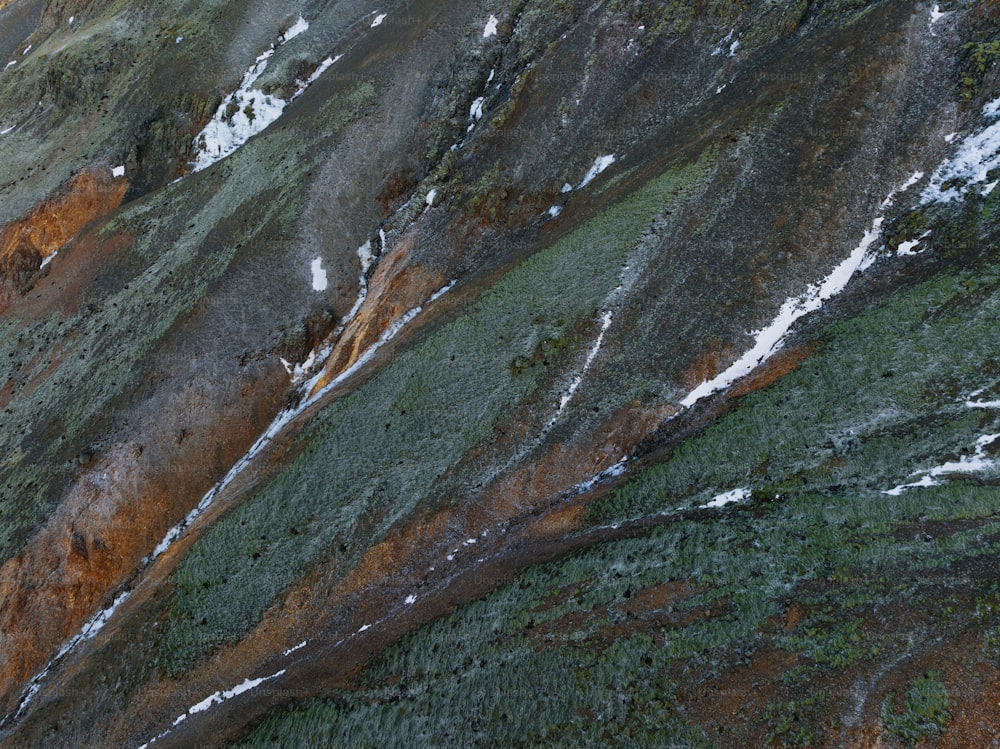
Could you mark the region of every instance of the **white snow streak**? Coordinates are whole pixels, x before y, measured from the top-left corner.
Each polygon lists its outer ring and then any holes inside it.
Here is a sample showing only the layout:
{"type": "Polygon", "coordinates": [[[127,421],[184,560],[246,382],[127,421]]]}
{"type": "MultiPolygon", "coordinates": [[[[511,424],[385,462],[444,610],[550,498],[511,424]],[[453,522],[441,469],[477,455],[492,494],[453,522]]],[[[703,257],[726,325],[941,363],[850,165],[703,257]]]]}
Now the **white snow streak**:
{"type": "MultiPolygon", "coordinates": [[[[823,281],[809,286],[803,295],[785,301],[774,320],[767,326],[750,334],[755,338],[754,345],[727,369],[712,379],[704,382],[692,391],[680,402],[686,409],[703,398],[726,388],[755,369],[780,349],[789,330],[798,319],[822,307],[825,302],[842,291],[856,272],[863,272],[875,261],[876,253],[870,250],[881,234],[884,216],[878,215],[857,246],[848,257],[833,269],[823,281]]],[[[882,210],[892,205],[896,196],[917,184],[924,176],[923,172],[916,172],[896,189],[892,190],[881,204],[882,210]]]]}
{"type": "MultiPolygon", "coordinates": [[[[248,679],[231,689],[224,691],[218,691],[191,707],[174,721],[172,725],[177,726],[189,717],[209,709],[216,704],[220,704],[255,688],[262,684],[280,677],[284,674],[286,670],[282,670],[270,676],[257,679],[248,679]]],[[[139,747],[139,749],[145,749],[159,740],[169,735],[171,731],[167,730],[139,747]]]]}
{"type": "Polygon", "coordinates": [[[286,42],[300,35],[309,29],[309,25],[307,21],[300,16],[294,25],[287,30],[283,36],[283,41],[286,42]]]}
{"type": "Polygon", "coordinates": [[[374,20],[372,21],[371,28],[379,27],[387,16],[387,14],[383,13],[376,16],[374,20]]]}
{"type": "Polygon", "coordinates": [[[592,166],[576,189],[582,189],[588,185],[599,175],[603,172],[616,161],[615,155],[609,154],[597,158],[592,166]]]}
{"type": "Polygon", "coordinates": [[[16,124],[15,126],[11,126],[3,130],[0,130],[0,136],[9,134],[11,132],[16,128],[16,124]]]}
{"type": "Polygon", "coordinates": [[[30,681],[22,696],[20,704],[14,718],[20,717],[40,688],[43,681],[53,666],[72,649],[82,642],[92,639],[100,632],[120,605],[129,597],[131,591],[126,591],[118,596],[110,606],[96,614],[84,624],[79,633],[63,644],[61,648],[45,668],[30,681]]]}
{"type": "Polygon", "coordinates": [[[1000,409],[1000,400],[990,401],[974,401],[970,400],[965,404],[968,408],[981,409],[1000,409]]]}
{"type": "Polygon", "coordinates": [[[603,470],[586,481],[580,483],[571,488],[569,492],[571,496],[585,493],[591,490],[597,485],[602,482],[622,475],[625,471],[630,458],[624,455],[619,461],[608,468],[603,470]]]}
{"type": "Polygon", "coordinates": [[[283,651],[282,656],[286,657],[295,652],[305,647],[308,641],[302,641],[302,642],[294,646],[283,651]]]}
{"type": "Polygon", "coordinates": [[[572,399],[582,383],[584,377],[592,365],[603,343],[605,335],[613,320],[613,312],[608,309],[603,315],[601,331],[591,348],[580,372],[560,399],[560,403],[556,413],[549,422],[550,427],[561,414],[572,399]]]}
{"type": "Polygon", "coordinates": [[[922,478],[918,481],[898,486],[890,490],[883,491],[883,495],[898,496],[908,489],[913,488],[939,486],[942,482],[937,478],[944,475],[957,473],[961,474],[974,473],[990,470],[995,467],[996,461],[986,456],[985,448],[1000,438],[1000,434],[982,435],[977,441],[975,453],[971,456],[963,456],[957,461],[952,461],[928,470],[920,472],[922,478]]]}
{"type": "Polygon", "coordinates": [[[717,56],[722,54],[726,47],[726,45],[729,45],[735,34],[735,28],[733,28],[718,44],[711,54],[713,56],[717,56]]]}
{"type": "Polygon", "coordinates": [[[931,11],[928,26],[932,36],[937,36],[933,29],[934,26],[940,19],[949,14],[949,12],[942,12],[939,5],[935,4],[931,11]]]}
{"type": "Polygon", "coordinates": [[[822,307],[823,303],[841,291],[857,270],[861,269],[868,257],[870,248],[878,238],[884,219],[879,215],[854,251],[831,272],[822,282],[810,286],[803,295],[789,299],[784,303],[773,321],[767,326],[751,334],[755,339],[754,345],[727,369],[712,379],[704,382],[696,388],[681,402],[684,407],[689,407],[699,400],[728,387],[736,381],[749,373],[780,349],[786,335],[793,324],[803,316],[822,307]]]}
{"type": "Polygon", "coordinates": [[[483,115],[483,106],[485,101],[484,97],[477,97],[470,106],[469,119],[473,121],[479,121],[483,115]]]}
{"type": "Polygon", "coordinates": [[[428,207],[433,207],[438,191],[435,187],[426,193],[425,202],[428,207]]]}

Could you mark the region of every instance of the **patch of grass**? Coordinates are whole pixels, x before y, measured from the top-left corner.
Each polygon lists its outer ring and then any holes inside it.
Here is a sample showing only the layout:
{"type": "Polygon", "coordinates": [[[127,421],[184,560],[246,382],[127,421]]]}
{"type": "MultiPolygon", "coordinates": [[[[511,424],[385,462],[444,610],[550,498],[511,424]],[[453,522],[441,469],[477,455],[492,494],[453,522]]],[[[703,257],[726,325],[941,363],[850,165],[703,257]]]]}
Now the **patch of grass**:
{"type": "Polygon", "coordinates": [[[342,548],[343,568],[348,570],[371,543],[433,493],[437,480],[479,441],[489,438],[496,419],[535,390],[544,369],[503,367],[503,361],[530,360],[546,341],[562,341],[576,324],[590,316],[615,285],[624,260],[653,215],[674,199],[673,188],[694,166],[687,166],[661,176],[560,241],[514,268],[456,321],[431,334],[416,347],[396,355],[392,363],[351,394],[332,403],[312,421],[301,440],[301,450],[295,462],[213,527],[191,550],[174,575],[177,592],[160,661],[170,674],[177,674],[218,643],[239,638],[287,586],[331,547],[342,548]]]}
{"type": "Polygon", "coordinates": [[[904,482],[912,473],[943,463],[948,456],[973,453],[976,438],[996,426],[995,413],[965,409],[963,395],[991,382],[990,365],[1000,354],[992,329],[995,311],[1000,305],[1000,269],[993,265],[976,273],[974,286],[966,283],[962,274],[937,278],[906,291],[856,317],[831,326],[822,337],[818,353],[770,389],[746,396],[734,410],[699,436],[679,447],[666,462],[653,468],[590,508],[594,522],[614,522],[659,510],[688,498],[745,485],[778,491],[824,490],[834,493],[849,489],[883,497],[879,492],[904,482]]]}
{"type": "Polygon", "coordinates": [[[812,720],[817,712],[825,704],[825,693],[821,690],[801,699],[769,704],[763,714],[763,720],[772,726],[765,740],[765,746],[774,746],[804,748],[814,746],[819,743],[812,720]]]}
{"type": "Polygon", "coordinates": [[[843,622],[837,612],[813,617],[797,626],[795,631],[783,638],[782,646],[788,649],[801,652],[819,665],[835,668],[842,668],[851,664],[870,654],[863,628],[863,622],[859,617],[843,622]]]}
{"type": "Polygon", "coordinates": [[[895,696],[890,694],[883,705],[882,720],[887,729],[902,740],[905,746],[909,748],[926,737],[941,733],[948,721],[949,694],[946,686],[938,680],[938,673],[931,672],[913,680],[908,687],[902,707],[902,712],[897,712],[894,706],[895,696]]]}
{"type": "MultiPolygon", "coordinates": [[[[949,271],[828,327],[815,356],[770,388],[746,396],[733,411],[592,509],[591,520],[604,524],[654,515],[732,487],[750,485],[755,493],[749,505],[699,517],[688,515],[638,533],[637,537],[595,545],[559,561],[526,569],[517,580],[404,638],[365,669],[360,690],[274,714],[253,733],[246,746],[291,746],[311,736],[332,742],[369,724],[390,735],[414,736],[441,746],[477,745],[498,730],[512,746],[553,741],[555,727],[580,745],[613,743],[619,735],[650,742],[631,705],[655,704],[659,724],[690,731],[669,680],[651,680],[649,671],[696,674],[708,682],[751,644],[782,648],[800,655],[764,718],[772,745],[808,746],[825,733],[826,696],[788,700],[790,693],[868,662],[887,662],[912,647],[911,637],[926,637],[918,623],[889,637],[869,630],[872,613],[899,600],[933,605],[940,578],[953,590],[972,591],[983,624],[994,621],[995,598],[972,573],[1000,551],[1000,542],[974,523],[965,530],[936,530],[934,523],[988,519],[1000,510],[995,488],[959,479],[893,496],[881,493],[921,470],[972,451],[977,436],[997,429],[997,414],[964,406],[969,392],[999,380],[993,322],[1000,299],[1000,269],[989,262],[973,272],[949,271]],[[688,593],[638,617],[629,602],[659,584],[687,582],[688,593]],[[792,598],[812,611],[789,632],[766,629],[792,598]],[[601,686],[614,673],[615,697],[601,686]],[[603,638],[622,627],[634,634],[603,638]]],[[[932,673],[911,683],[900,707],[888,699],[883,718],[888,729],[909,744],[942,731],[948,717],[948,692],[932,673]]],[[[947,605],[933,619],[942,631],[953,625],[947,605]]],[[[703,740],[694,732],[678,745],[703,740]]]]}

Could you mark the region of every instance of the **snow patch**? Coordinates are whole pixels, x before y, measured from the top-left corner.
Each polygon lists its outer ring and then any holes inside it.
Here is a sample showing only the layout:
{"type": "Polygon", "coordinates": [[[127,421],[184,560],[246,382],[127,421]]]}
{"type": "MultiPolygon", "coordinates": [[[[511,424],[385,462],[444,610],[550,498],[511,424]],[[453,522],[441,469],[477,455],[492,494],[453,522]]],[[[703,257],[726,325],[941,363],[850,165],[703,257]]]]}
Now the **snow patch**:
{"type": "MultiPolygon", "coordinates": [[[[245,74],[238,89],[224,99],[210,122],[194,140],[196,155],[191,172],[198,172],[235,152],[252,137],[263,131],[277,120],[291,101],[296,99],[332,65],[343,56],[326,58],[306,81],[297,80],[291,99],[287,101],[276,96],[265,94],[254,86],[266,69],[270,58],[277,49],[273,46],[257,57],[255,62],[245,74]]],[[[281,45],[298,36],[310,27],[302,17],[281,37],[277,46],[281,45]]]]}
{"type": "Polygon", "coordinates": [[[183,36],[179,36],[175,38],[175,44],[180,44],[184,39],[184,37],[183,36]]]}
{"type": "Polygon", "coordinates": [[[370,240],[359,247],[357,251],[357,254],[361,263],[362,272],[362,276],[365,276],[372,265],[375,259],[370,240]]]}
{"type": "Polygon", "coordinates": [[[580,372],[560,399],[560,403],[556,413],[549,422],[549,427],[559,417],[576,393],[602,346],[605,335],[613,320],[613,313],[609,310],[604,312],[602,320],[602,326],[599,335],[589,351],[583,366],[580,372]]]}
{"type": "Polygon", "coordinates": [[[283,43],[289,41],[300,35],[309,29],[309,24],[301,15],[296,22],[285,32],[282,38],[283,43]]]}
{"type": "Polygon", "coordinates": [[[976,409],[1000,409],[1000,400],[990,401],[974,401],[970,400],[965,403],[966,407],[976,409]]]}
{"type": "Polygon", "coordinates": [[[485,101],[485,97],[479,97],[474,100],[470,107],[469,120],[478,121],[483,117],[483,106],[485,101]]]}
{"type": "Polygon", "coordinates": [[[598,473],[591,478],[572,487],[569,493],[571,496],[585,493],[591,490],[600,483],[622,475],[625,471],[630,460],[629,456],[623,456],[618,462],[598,473]]]}
{"type": "Polygon", "coordinates": [[[483,39],[487,39],[497,34],[498,18],[494,15],[491,14],[485,26],[483,34],[483,39]]]}
{"type": "Polygon", "coordinates": [[[371,28],[379,27],[387,16],[387,14],[383,13],[378,15],[377,15],[371,24],[371,28]]]}
{"type": "Polygon", "coordinates": [[[9,134],[11,132],[17,127],[15,126],[11,126],[3,130],[0,130],[0,136],[9,134]]]}
{"type": "Polygon", "coordinates": [[[17,64],[18,60],[10,60],[6,65],[4,69],[5,70],[17,64]]]}
{"type": "Polygon", "coordinates": [[[935,3],[931,10],[928,27],[932,36],[937,36],[933,29],[934,26],[940,19],[949,14],[949,12],[944,12],[940,10],[940,6],[935,3]]]}
{"type": "Polygon", "coordinates": [[[314,291],[325,291],[328,286],[327,272],[322,266],[322,258],[318,257],[312,261],[311,269],[312,271],[312,287],[314,291]]]}
{"type": "Polygon", "coordinates": [[[890,192],[881,205],[882,209],[887,208],[893,204],[896,195],[904,192],[922,180],[925,175],[923,171],[917,171],[905,182],[901,186],[890,192]]]}
{"type": "Polygon", "coordinates": [[[582,189],[591,183],[596,177],[602,173],[616,161],[615,155],[609,154],[610,155],[599,156],[576,189],[582,189]]]}
{"type": "Polygon", "coordinates": [[[412,605],[417,600],[416,596],[411,594],[407,596],[404,602],[406,606],[412,605]]]}
{"type": "Polygon", "coordinates": [[[68,20],[68,24],[71,25],[72,25],[75,19],[75,16],[70,16],[68,20]]]}
{"type": "Polygon", "coordinates": [[[920,253],[913,250],[920,244],[920,239],[915,239],[900,243],[897,248],[897,254],[903,256],[907,256],[919,254],[920,253]]]}
{"type": "Polygon", "coordinates": [[[432,188],[427,194],[425,198],[425,202],[428,207],[433,207],[438,191],[436,188],[432,188]]]}
{"type": "Polygon", "coordinates": [[[562,207],[557,205],[553,205],[547,210],[547,214],[552,218],[555,218],[559,216],[563,209],[562,207]]]}
{"type": "Polygon", "coordinates": [[[200,702],[188,709],[187,714],[192,715],[206,711],[214,705],[219,704],[251,690],[268,681],[278,678],[284,674],[286,670],[282,670],[272,675],[257,679],[247,679],[243,682],[229,690],[216,692],[200,702]]]}
{"type": "Polygon", "coordinates": [[[751,489],[743,487],[735,489],[715,496],[711,501],[701,506],[703,508],[717,508],[725,506],[729,504],[743,501],[751,496],[751,489]]]}
{"type": "Polygon", "coordinates": [[[562,194],[563,193],[568,193],[572,191],[573,189],[572,185],[569,183],[564,183],[564,184],[561,189],[562,194]]]}
{"type": "Polygon", "coordinates": [[[30,43],[22,53],[22,57],[26,55],[30,52],[33,47],[34,46],[30,43]]]}
{"type": "Polygon", "coordinates": [[[115,178],[120,178],[125,176],[125,165],[121,165],[112,168],[112,176],[115,178]]]}
{"type": "Polygon", "coordinates": [[[930,182],[921,195],[922,202],[951,202],[960,198],[964,189],[972,185],[985,183],[991,171],[1000,167],[1000,97],[983,106],[983,115],[993,121],[981,131],[963,139],[954,155],[940,166],[931,177],[930,182]]]}
{"type": "Polygon", "coordinates": [[[726,47],[732,41],[735,34],[735,28],[733,28],[718,44],[711,54],[711,56],[718,56],[722,54],[726,47]]]}

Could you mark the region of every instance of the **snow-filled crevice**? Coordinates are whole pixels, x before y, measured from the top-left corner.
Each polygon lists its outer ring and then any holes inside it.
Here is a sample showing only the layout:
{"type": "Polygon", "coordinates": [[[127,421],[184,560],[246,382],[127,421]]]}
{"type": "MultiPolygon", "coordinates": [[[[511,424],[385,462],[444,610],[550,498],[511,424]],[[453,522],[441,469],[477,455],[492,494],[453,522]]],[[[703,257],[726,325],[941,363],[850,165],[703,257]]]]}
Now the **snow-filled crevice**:
{"type": "MultiPolygon", "coordinates": [[[[729,367],[711,379],[703,382],[688,394],[681,402],[682,407],[688,408],[702,399],[727,388],[750,373],[781,349],[793,324],[804,316],[821,308],[823,304],[841,292],[856,273],[865,271],[875,261],[877,248],[873,249],[880,236],[885,217],[881,212],[874,220],[853,251],[822,280],[809,286],[803,294],[786,300],[771,323],[750,334],[754,340],[753,345],[729,367]]],[[[894,203],[897,195],[909,189],[924,176],[918,171],[899,187],[891,192],[881,204],[883,211],[894,203]]]]}
{"type": "Polygon", "coordinates": [[[1000,438],[1000,434],[989,434],[981,436],[977,440],[975,450],[971,456],[962,456],[956,461],[950,461],[935,467],[917,473],[921,478],[916,481],[897,486],[882,493],[891,496],[898,496],[910,489],[938,486],[942,484],[942,477],[953,474],[970,474],[984,472],[994,469],[998,462],[986,454],[986,449],[1000,438]]]}
{"type": "Polygon", "coordinates": [[[308,30],[309,24],[302,17],[280,37],[277,43],[260,55],[244,75],[239,87],[223,100],[210,122],[194,139],[195,157],[190,171],[198,172],[235,152],[252,137],[266,129],[280,117],[289,103],[297,98],[331,66],[340,59],[342,55],[325,58],[306,80],[297,80],[291,99],[285,100],[272,94],[266,94],[254,86],[267,67],[268,62],[278,48],[308,30]]]}
{"type": "MultiPolygon", "coordinates": [[[[376,248],[370,240],[358,249],[360,268],[358,296],[352,308],[322,345],[312,352],[304,363],[294,365],[282,359],[283,364],[297,386],[298,403],[281,411],[245,454],[235,463],[222,479],[207,492],[185,518],[169,530],[150,555],[143,559],[137,572],[141,575],[179,539],[208,509],[230,485],[273,441],[292,421],[354,375],[373,358],[377,351],[396,337],[400,332],[423,312],[424,308],[449,292],[458,282],[454,279],[433,293],[424,304],[411,309],[391,321],[378,340],[371,345],[347,368],[316,392],[310,395],[323,374],[323,367],[334,350],[336,342],[348,324],[355,318],[368,296],[368,280],[385,247],[385,231],[379,230],[376,248]]],[[[67,641],[45,667],[29,683],[23,692],[14,719],[23,714],[52,668],[79,644],[94,637],[102,629],[122,603],[129,598],[134,588],[122,590],[111,605],[95,614],[74,637],[67,641]]]]}
{"type": "MultiPolygon", "coordinates": [[[[255,679],[247,679],[242,683],[224,691],[217,691],[200,702],[190,707],[187,711],[176,718],[171,726],[176,727],[192,716],[206,711],[215,705],[220,704],[259,687],[260,685],[278,678],[285,674],[285,669],[268,676],[255,679]]],[[[145,749],[159,740],[169,735],[173,731],[167,730],[140,746],[139,749],[145,749]]]]}

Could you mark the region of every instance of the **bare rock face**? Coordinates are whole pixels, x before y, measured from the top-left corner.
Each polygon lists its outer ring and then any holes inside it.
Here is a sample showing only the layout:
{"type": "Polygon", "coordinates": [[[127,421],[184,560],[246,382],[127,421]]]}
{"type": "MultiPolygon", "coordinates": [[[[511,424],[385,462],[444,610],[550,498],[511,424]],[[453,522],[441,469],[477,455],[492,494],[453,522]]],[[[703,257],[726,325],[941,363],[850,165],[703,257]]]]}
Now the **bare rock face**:
{"type": "Polygon", "coordinates": [[[194,4],[0,0],[0,653],[0,747],[213,746],[988,746],[997,717],[972,692],[992,695],[1000,618],[994,570],[1000,356],[995,335],[1000,144],[997,2],[587,2],[414,0],[377,9],[351,1],[194,4]]]}

